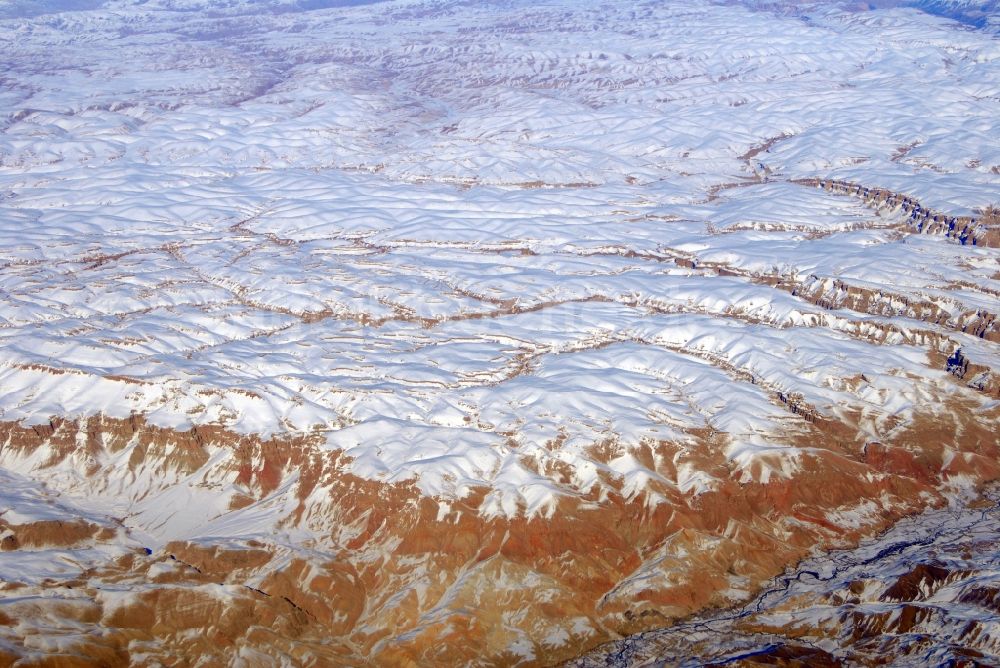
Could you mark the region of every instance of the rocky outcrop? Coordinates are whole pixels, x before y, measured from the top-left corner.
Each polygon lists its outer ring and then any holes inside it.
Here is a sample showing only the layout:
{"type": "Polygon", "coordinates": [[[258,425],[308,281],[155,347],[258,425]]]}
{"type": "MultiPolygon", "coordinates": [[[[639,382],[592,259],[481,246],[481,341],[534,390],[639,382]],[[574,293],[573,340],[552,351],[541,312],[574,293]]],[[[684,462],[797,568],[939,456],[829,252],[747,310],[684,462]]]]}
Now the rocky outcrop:
{"type": "Polygon", "coordinates": [[[993,369],[987,366],[973,362],[964,354],[961,348],[956,348],[952,355],[948,356],[944,363],[947,370],[958,378],[964,381],[970,386],[991,396],[1000,398],[1000,375],[993,369]]]}
{"type": "MultiPolygon", "coordinates": [[[[814,453],[801,459],[794,477],[742,483],[723,456],[719,435],[701,434],[697,466],[718,478],[715,489],[686,495],[664,481],[631,498],[623,493],[623,481],[607,473],[591,496],[564,498],[551,516],[488,517],[480,511],[486,488],[444,506],[407,484],[363,480],[346,471],[343,453],[325,448],[320,435],[246,436],[208,425],[181,432],[154,426],[139,416],[128,418],[55,419],[40,427],[3,423],[1,460],[15,470],[40,461],[38,472],[71,466],[88,474],[63,490],[68,495],[109,495],[123,487],[135,499],[188,489],[215,489],[224,500],[211,526],[240,525],[241,512],[253,514],[258,530],[251,536],[209,530],[201,537],[178,537],[148,549],[125,536],[103,531],[64,534],[72,544],[133,546],[128,554],[96,564],[65,580],[8,582],[0,597],[0,613],[25,616],[25,593],[33,594],[32,615],[45,615],[47,627],[0,626],[6,644],[31,657],[41,634],[57,634],[67,663],[86,656],[115,665],[146,658],[198,654],[221,666],[235,648],[292,656],[302,665],[348,665],[368,659],[391,665],[519,664],[547,666],[616,636],[662,626],[702,609],[731,604],[734,590],[746,595],[818,546],[847,545],[939,499],[938,486],[955,474],[986,479],[1000,476],[994,432],[957,406],[945,416],[930,416],[882,443],[869,443],[848,425],[817,420],[803,437],[814,453]],[[837,514],[877,499],[852,525],[836,520],[837,514]],[[945,460],[943,444],[962,453],[945,460]]],[[[653,480],[669,480],[679,446],[666,442],[648,445],[644,461],[653,480]]],[[[141,515],[123,523],[141,529],[141,515]]],[[[201,509],[178,507],[177,513],[197,513],[201,509]]],[[[51,540],[35,533],[34,546],[51,540]]]]}
{"type": "Polygon", "coordinates": [[[908,228],[917,233],[940,235],[957,240],[963,245],[968,244],[996,248],[1000,247],[1000,216],[994,208],[988,207],[976,216],[956,216],[926,207],[914,198],[884,188],[870,187],[851,182],[828,179],[804,179],[795,182],[805,185],[819,187],[829,192],[860,198],[868,206],[877,210],[896,213],[902,216],[908,228]]]}
{"type": "Polygon", "coordinates": [[[93,540],[108,540],[116,536],[116,532],[108,527],[103,527],[78,519],[36,521],[22,524],[8,524],[0,518],[0,550],[7,551],[57,546],[64,547],[71,547],[93,540]]]}
{"type": "Polygon", "coordinates": [[[859,312],[890,317],[899,316],[915,319],[972,335],[988,341],[1000,342],[1000,324],[995,313],[981,309],[955,313],[928,299],[918,299],[884,288],[876,289],[858,286],[841,279],[826,279],[816,276],[809,276],[804,280],[783,285],[795,295],[824,308],[833,309],[844,308],[859,312]]]}

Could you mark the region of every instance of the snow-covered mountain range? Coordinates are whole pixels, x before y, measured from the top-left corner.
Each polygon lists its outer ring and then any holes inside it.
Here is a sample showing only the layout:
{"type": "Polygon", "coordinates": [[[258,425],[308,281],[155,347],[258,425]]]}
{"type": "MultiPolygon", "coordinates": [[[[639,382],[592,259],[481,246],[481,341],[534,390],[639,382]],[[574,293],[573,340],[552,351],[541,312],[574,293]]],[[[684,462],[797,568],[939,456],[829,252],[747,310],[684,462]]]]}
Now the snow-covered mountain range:
{"type": "Polygon", "coordinates": [[[741,605],[789,565],[874,535],[902,517],[966,497],[1000,472],[1000,50],[991,3],[837,3],[496,1],[13,0],[0,3],[0,293],[0,663],[60,655],[67,661],[177,665],[549,665],[626,634],[667,626],[705,608],[741,605]]]}

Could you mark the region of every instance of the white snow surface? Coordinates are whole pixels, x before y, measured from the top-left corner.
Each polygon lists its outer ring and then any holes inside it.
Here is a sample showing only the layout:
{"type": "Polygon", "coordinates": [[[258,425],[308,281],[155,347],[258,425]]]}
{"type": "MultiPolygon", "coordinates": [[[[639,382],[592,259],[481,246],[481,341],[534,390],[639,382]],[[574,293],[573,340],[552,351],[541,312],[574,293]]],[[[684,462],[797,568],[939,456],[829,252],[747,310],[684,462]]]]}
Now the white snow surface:
{"type": "MultiPolygon", "coordinates": [[[[926,348],[881,345],[852,334],[870,323],[948,332],[904,312],[886,317],[825,309],[751,279],[762,273],[887,287],[955,313],[1000,310],[1000,253],[939,237],[899,235],[895,218],[792,179],[833,178],[890,188],[957,216],[1000,202],[1000,43],[992,34],[908,8],[855,13],[824,3],[785,13],[707,2],[305,2],[81,0],[0,5],[0,419],[39,423],[56,416],[141,413],[164,427],[220,422],[236,430],[263,434],[323,430],[329,446],[347,451],[354,473],[387,481],[413,480],[425,494],[454,498],[486,484],[488,513],[549,512],[559,493],[588,489],[595,479],[594,444],[614,441],[622,454],[607,465],[637,494],[645,483],[629,449],[652,439],[686,443],[693,429],[722,432],[734,470],[748,474],[759,455],[779,453],[786,464],[769,475],[794,475],[797,452],[788,439],[805,425],[773,397],[794,392],[825,416],[852,409],[871,417],[874,437],[882,416],[901,420],[951,394],[987,401],[928,366],[926,348]],[[570,463],[574,480],[560,483],[523,465],[525,455],[570,463]],[[843,381],[865,374],[862,391],[846,390],[843,381]],[[704,263],[744,272],[727,277],[704,263]]],[[[712,477],[683,464],[674,483],[686,494],[710,489],[712,477]]],[[[996,344],[953,332],[981,364],[1000,359],[996,344]]]]}

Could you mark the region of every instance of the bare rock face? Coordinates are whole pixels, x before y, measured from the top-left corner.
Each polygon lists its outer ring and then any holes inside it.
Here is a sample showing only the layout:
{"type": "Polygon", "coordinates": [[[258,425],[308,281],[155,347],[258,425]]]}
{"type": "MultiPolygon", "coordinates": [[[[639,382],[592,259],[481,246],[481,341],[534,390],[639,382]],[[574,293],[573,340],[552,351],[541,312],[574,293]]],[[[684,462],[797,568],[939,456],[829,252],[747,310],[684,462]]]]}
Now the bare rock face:
{"type": "Polygon", "coordinates": [[[19,525],[9,525],[0,521],[0,529],[4,536],[0,544],[0,548],[7,551],[45,546],[55,546],[70,547],[90,539],[102,539],[106,540],[115,536],[115,531],[79,520],[43,520],[19,525]]]}
{"type": "MultiPolygon", "coordinates": [[[[372,482],[346,472],[342,452],[325,450],[317,437],[260,439],[212,428],[180,433],[150,425],[137,415],[127,421],[100,416],[85,421],[53,421],[43,430],[5,423],[3,459],[13,469],[41,461],[34,475],[88,463],[89,473],[64,491],[75,494],[99,493],[128,478],[134,498],[192,493],[207,486],[244,501],[217,508],[210,521],[184,538],[162,534],[148,555],[139,538],[82,521],[7,525],[9,551],[90,552],[91,566],[60,578],[6,580],[12,597],[1,607],[8,618],[46,617],[46,625],[23,623],[0,627],[4,643],[30,656],[40,637],[59,637],[59,653],[119,664],[181,655],[205,657],[223,666],[232,652],[256,647],[311,665],[362,663],[371,658],[388,664],[449,665],[488,658],[499,663],[527,663],[510,648],[526,642],[537,666],[568,659],[584,648],[616,637],[666,625],[707,607],[726,606],[735,586],[745,596],[812,551],[851,543],[921,508],[941,504],[938,488],[950,475],[998,477],[998,447],[993,432],[975,425],[927,425],[897,442],[873,444],[852,456],[832,439],[846,436],[842,425],[826,430],[819,424],[807,436],[816,451],[792,480],[747,484],[731,478],[717,489],[690,497],[675,493],[653,507],[641,496],[626,500],[609,476],[601,498],[566,498],[551,517],[485,517],[479,510],[485,487],[441,512],[439,502],[406,485],[372,482]],[[851,526],[829,519],[831,510],[865,504],[872,498],[883,502],[851,526]],[[244,522],[280,506],[251,537],[210,529],[244,522]],[[959,467],[941,462],[940,437],[960,431],[959,467]]],[[[896,602],[925,596],[958,575],[931,563],[900,576],[878,599],[896,602]]],[[[900,614],[838,622],[872,634],[929,624],[927,610],[903,608],[900,614]]],[[[822,656],[785,649],[769,655],[773,661],[822,661],[822,656]]],[[[702,447],[706,466],[725,467],[708,440],[702,447]]],[[[171,510],[181,517],[201,510],[181,504],[171,510]]],[[[651,447],[650,463],[671,445],[651,447]]]]}

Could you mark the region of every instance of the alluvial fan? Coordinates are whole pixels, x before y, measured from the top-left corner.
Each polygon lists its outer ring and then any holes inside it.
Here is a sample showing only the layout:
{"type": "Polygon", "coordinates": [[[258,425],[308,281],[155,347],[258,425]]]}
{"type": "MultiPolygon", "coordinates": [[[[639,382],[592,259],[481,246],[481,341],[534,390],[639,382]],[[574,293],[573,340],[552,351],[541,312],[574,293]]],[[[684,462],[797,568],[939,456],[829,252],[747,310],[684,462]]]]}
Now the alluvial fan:
{"type": "Polygon", "coordinates": [[[1000,49],[990,3],[679,2],[348,0],[9,0],[0,13],[0,665],[410,666],[680,663],[1000,662],[991,511],[980,491],[1000,474],[1000,49]]]}

